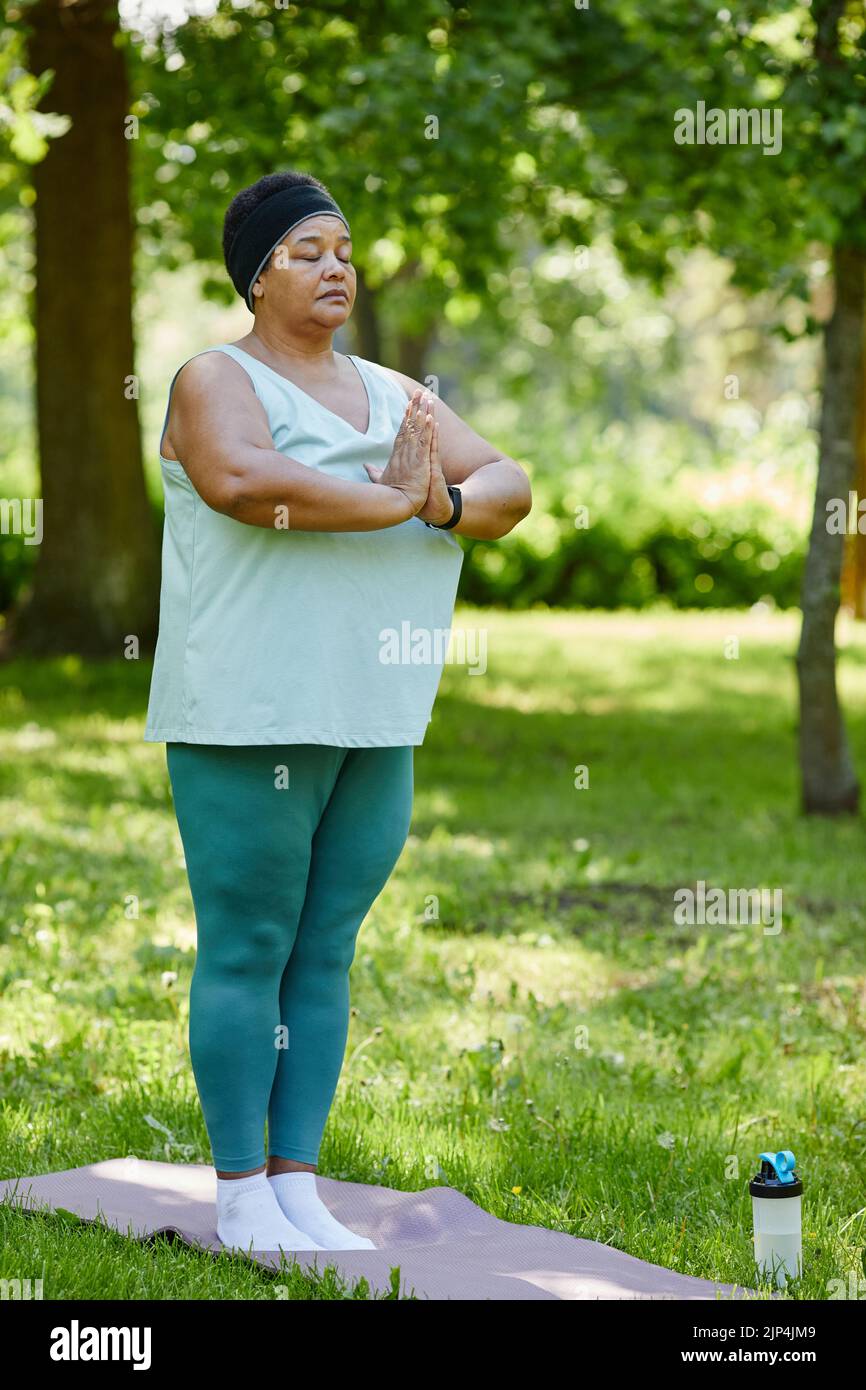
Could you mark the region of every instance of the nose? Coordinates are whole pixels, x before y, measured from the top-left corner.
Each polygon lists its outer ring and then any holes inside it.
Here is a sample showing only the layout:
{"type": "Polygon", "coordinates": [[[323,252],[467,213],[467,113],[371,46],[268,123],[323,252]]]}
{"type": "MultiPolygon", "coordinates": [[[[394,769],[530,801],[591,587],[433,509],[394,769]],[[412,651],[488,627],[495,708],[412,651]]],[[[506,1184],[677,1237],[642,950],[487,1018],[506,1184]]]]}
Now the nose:
{"type": "Polygon", "coordinates": [[[336,257],[335,264],[324,270],[322,279],[325,287],[321,293],[326,294],[336,291],[341,290],[348,296],[347,274],[345,264],[336,257]]]}

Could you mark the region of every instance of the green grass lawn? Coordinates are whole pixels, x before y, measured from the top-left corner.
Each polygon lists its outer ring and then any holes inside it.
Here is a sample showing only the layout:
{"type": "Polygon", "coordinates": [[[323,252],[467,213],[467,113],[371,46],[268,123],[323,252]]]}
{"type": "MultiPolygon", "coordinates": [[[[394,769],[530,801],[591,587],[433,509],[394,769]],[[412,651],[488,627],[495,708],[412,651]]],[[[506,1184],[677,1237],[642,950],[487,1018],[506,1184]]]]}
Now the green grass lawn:
{"type": "MultiPolygon", "coordinates": [[[[460,609],[455,626],[487,629],[487,672],[447,665],[429,734],[417,757],[413,831],[396,871],[361,931],[353,968],[353,1015],[345,1065],[321,1153],[322,1174],[407,1189],[449,1184],[501,1218],[571,1232],[689,1274],[754,1285],[747,1181],[761,1149],[793,1148],[804,1179],[804,1277],[790,1295],[826,1299],[830,1280],[862,1275],[866,1229],[866,995],[863,820],[811,821],[799,816],[795,752],[794,615],[483,614],[460,609]],[[677,925],[673,892],[701,880],[714,887],[782,889],[785,915],[777,935],[757,925],[677,925]],[[588,768],[589,787],[574,787],[577,766],[588,768]]],[[[186,1049],[187,991],[194,958],[194,922],[161,746],[141,742],[150,668],[143,662],[87,665],[71,660],[0,667],[0,804],[3,820],[0,1177],[40,1173],[125,1155],[203,1163],[210,1158],[186,1049]]],[[[45,1298],[274,1298],[274,1277],[237,1257],[212,1258],[160,1241],[148,1246],[58,1217],[28,1217],[0,1208],[0,1277],[42,1278],[45,1298]]],[[[851,626],[842,632],[841,684],[858,766],[866,775],[866,633],[851,626]]],[[[369,1289],[282,1273],[292,1297],[369,1298],[369,1289]]]]}

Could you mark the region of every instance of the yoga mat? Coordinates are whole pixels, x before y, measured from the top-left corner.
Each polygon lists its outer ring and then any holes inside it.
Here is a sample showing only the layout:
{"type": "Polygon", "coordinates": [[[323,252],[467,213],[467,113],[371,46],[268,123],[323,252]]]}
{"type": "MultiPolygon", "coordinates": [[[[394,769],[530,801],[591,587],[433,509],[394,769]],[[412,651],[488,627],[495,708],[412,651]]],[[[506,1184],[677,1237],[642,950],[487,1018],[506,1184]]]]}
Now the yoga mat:
{"type": "MultiPolygon", "coordinates": [[[[400,1266],[400,1294],[435,1300],[598,1300],[645,1299],[703,1300],[757,1297],[754,1291],[686,1276],[643,1261],[605,1245],[541,1227],[511,1223],[489,1214],[453,1187],[431,1187],[415,1193],[317,1176],[317,1193],[338,1221],[376,1242],[377,1250],[299,1252],[286,1258],[311,1271],[334,1266],[351,1284],[363,1275],[374,1290],[388,1292],[392,1267],[400,1266]]],[[[55,1173],[0,1181],[0,1199],[32,1212],[61,1207],[88,1220],[100,1219],[121,1233],[141,1240],[158,1233],[174,1233],[189,1244],[211,1251],[223,1250],[216,1233],[214,1169],[204,1165],[178,1165],[127,1156],[55,1173]]],[[[265,1267],[279,1268],[279,1253],[257,1252],[252,1258],[265,1267]]]]}

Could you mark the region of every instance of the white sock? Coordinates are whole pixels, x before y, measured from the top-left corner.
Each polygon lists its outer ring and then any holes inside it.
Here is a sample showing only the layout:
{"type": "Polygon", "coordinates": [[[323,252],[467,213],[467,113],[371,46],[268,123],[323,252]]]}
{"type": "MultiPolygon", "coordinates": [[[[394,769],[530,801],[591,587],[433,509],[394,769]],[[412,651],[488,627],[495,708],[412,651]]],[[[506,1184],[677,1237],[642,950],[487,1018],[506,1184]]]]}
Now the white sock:
{"type": "Polygon", "coordinates": [[[308,1171],[294,1171],[271,1176],[268,1180],[273,1189],[282,1212],[293,1223],[319,1244],[320,1248],[331,1250],[366,1249],[377,1248],[371,1240],[355,1233],[337,1221],[317,1195],[315,1173],[308,1171]]]}
{"type": "Polygon", "coordinates": [[[293,1224],[282,1211],[264,1171],[242,1179],[217,1179],[217,1233],[224,1246],[243,1250],[276,1251],[314,1251],[322,1248],[306,1233],[293,1224]]]}

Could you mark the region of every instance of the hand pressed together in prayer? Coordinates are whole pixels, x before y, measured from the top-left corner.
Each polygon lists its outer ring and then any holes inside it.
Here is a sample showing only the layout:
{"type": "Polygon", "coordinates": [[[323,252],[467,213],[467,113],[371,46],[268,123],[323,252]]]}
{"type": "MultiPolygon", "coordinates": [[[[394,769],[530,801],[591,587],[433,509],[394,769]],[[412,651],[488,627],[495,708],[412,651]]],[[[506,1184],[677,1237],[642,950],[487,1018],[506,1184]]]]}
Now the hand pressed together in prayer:
{"type": "Polygon", "coordinates": [[[430,392],[416,389],[409,401],[387,465],[381,469],[369,464],[363,465],[372,481],[396,488],[408,498],[418,519],[440,523],[451,518],[453,507],[442,470],[439,449],[438,424],[433,413],[435,399],[430,392]]]}

